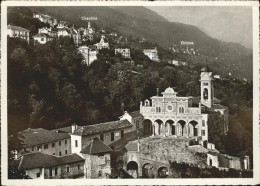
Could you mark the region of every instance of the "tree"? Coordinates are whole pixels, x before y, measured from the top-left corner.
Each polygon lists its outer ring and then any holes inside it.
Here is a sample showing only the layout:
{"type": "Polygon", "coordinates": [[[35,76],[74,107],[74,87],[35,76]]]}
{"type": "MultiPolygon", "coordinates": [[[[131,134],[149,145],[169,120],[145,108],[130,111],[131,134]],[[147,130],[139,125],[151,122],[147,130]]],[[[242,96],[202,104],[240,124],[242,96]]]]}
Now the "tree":
{"type": "Polygon", "coordinates": [[[26,179],[30,178],[30,177],[26,175],[25,170],[21,169],[19,166],[19,164],[20,160],[17,160],[15,156],[16,154],[17,156],[17,152],[21,151],[23,148],[23,143],[21,139],[21,135],[20,137],[16,135],[12,135],[8,137],[8,179],[26,179]]]}

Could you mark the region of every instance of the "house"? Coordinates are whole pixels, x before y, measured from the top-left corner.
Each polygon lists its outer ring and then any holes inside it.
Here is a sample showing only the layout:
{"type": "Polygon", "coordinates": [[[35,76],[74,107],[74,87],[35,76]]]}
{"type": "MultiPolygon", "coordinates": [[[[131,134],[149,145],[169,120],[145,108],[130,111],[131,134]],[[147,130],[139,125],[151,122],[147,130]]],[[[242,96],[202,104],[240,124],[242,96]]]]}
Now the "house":
{"type": "Polygon", "coordinates": [[[28,175],[30,178],[35,179],[50,179],[71,178],[83,178],[85,169],[84,167],[85,159],[80,156],[77,154],[72,154],[65,156],[61,157],[53,156],[55,155],[50,155],[39,152],[35,152],[31,153],[25,154],[20,158],[19,168],[25,170],[27,176],[28,175]]]}
{"type": "Polygon", "coordinates": [[[90,125],[86,126],[77,126],[75,131],[69,135],[71,135],[71,143],[72,153],[79,153],[82,149],[90,140],[95,138],[96,137],[97,137],[107,145],[111,147],[112,149],[115,148],[119,147],[126,140],[125,136],[128,136],[128,133],[131,133],[134,129],[132,124],[127,120],[117,120],[119,121],[114,121],[97,124],[90,125]]]}
{"type": "Polygon", "coordinates": [[[38,19],[42,22],[47,23],[49,19],[50,21],[51,17],[49,15],[41,14],[33,14],[33,18],[37,18],[38,19]]]}
{"type": "Polygon", "coordinates": [[[68,26],[66,22],[64,21],[60,21],[57,26],[57,29],[66,28],[68,28],[68,26]]]}
{"type": "Polygon", "coordinates": [[[29,35],[30,31],[24,28],[18,26],[14,26],[9,24],[7,27],[7,34],[9,37],[18,38],[16,37],[26,40],[29,44],[29,35]]]}
{"type": "Polygon", "coordinates": [[[71,126],[71,127],[63,129],[52,130],[48,130],[40,128],[36,129],[31,129],[29,128],[25,130],[20,132],[20,133],[23,137],[22,139],[25,146],[23,150],[25,152],[41,152],[46,154],[60,156],[64,156],[70,154],[71,154],[71,138],[69,133],[73,131],[72,130],[74,126],[71,126]]]}
{"type": "Polygon", "coordinates": [[[54,30],[51,26],[50,28],[44,27],[43,28],[39,28],[38,30],[38,34],[47,34],[52,37],[53,37],[53,38],[58,36],[57,30],[54,30]]]}
{"type": "Polygon", "coordinates": [[[35,34],[37,35],[33,36],[34,42],[34,44],[38,44],[37,43],[41,44],[45,44],[49,41],[52,41],[53,39],[53,37],[47,34],[43,33],[38,33],[40,34],[35,34]]]}
{"type": "Polygon", "coordinates": [[[68,28],[64,27],[62,28],[57,28],[58,30],[58,37],[63,36],[61,37],[70,36],[70,32],[69,32],[68,28]]]}
{"type": "Polygon", "coordinates": [[[85,175],[86,178],[106,178],[110,176],[108,175],[111,175],[111,154],[112,149],[109,147],[103,142],[98,138],[97,137],[92,139],[82,148],[81,152],[80,152],[85,159],[86,174],[85,175]]]}
{"type": "Polygon", "coordinates": [[[130,58],[130,49],[126,48],[125,49],[123,48],[117,48],[119,49],[115,49],[115,55],[120,54],[125,58],[130,58]]]}
{"type": "Polygon", "coordinates": [[[69,28],[61,26],[58,28],[57,27],[58,31],[58,34],[57,32],[58,37],[62,36],[63,37],[67,36],[72,37],[75,44],[78,45],[79,41],[79,36],[77,30],[72,27],[73,28],[69,28]]]}
{"type": "MultiPolygon", "coordinates": [[[[143,131],[142,123],[143,121],[143,115],[139,112],[141,111],[137,111],[129,112],[125,111],[125,112],[120,118],[120,120],[128,120],[131,124],[132,122],[133,127],[132,128],[132,132],[138,131],[140,133],[144,132],[143,131]]],[[[132,136],[134,136],[134,134],[129,134],[132,136]]]]}
{"type": "Polygon", "coordinates": [[[97,52],[96,46],[92,45],[90,46],[82,46],[78,48],[80,49],[78,49],[80,53],[84,56],[84,63],[88,65],[89,66],[93,61],[97,59],[98,50],[97,52]]]}
{"type": "Polygon", "coordinates": [[[157,61],[158,63],[159,60],[157,48],[153,49],[147,49],[143,50],[143,53],[147,56],[153,61],[157,61]]]}
{"type": "Polygon", "coordinates": [[[101,38],[100,42],[95,44],[95,46],[96,46],[98,50],[106,48],[110,49],[109,48],[109,43],[104,41],[105,36],[102,35],[101,38]]]}
{"type": "Polygon", "coordinates": [[[52,30],[52,28],[42,27],[44,28],[39,28],[38,31],[39,34],[44,33],[45,34],[49,34],[52,30]]]}

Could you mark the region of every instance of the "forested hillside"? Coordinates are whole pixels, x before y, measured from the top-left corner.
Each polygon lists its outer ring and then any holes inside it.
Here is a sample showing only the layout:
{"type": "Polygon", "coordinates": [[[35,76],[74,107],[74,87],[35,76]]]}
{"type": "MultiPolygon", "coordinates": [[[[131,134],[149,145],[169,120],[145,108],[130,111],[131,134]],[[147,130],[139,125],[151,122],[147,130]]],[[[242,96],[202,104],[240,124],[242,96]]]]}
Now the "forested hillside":
{"type": "MultiPolygon", "coordinates": [[[[116,120],[125,110],[130,111],[139,110],[140,102],[156,94],[156,87],[163,91],[170,86],[174,88],[180,96],[200,96],[200,74],[202,66],[197,64],[185,66],[175,66],[162,61],[161,63],[153,62],[143,54],[141,48],[146,45],[149,46],[158,46],[161,52],[166,55],[170,55],[164,48],[155,43],[149,42],[139,43],[139,38],[129,37],[127,43],[116,43],[112,38],[108,38],[111,46],[111,49],[103,49],[99,51],[98,59],[88,66],[82,62],[83,56],[79,53],[77,48],[70,37],[61,37],[54,40],[43,45],[37,45],[29,44],[20,39],[14,38],[8,38],[8,128],[9,134],[15,133],[26,128],[36,128],[40,127],[50,129],[59,127],[68,126],[74,123],[81,125],[87,125],[107,121],[116,120]],[[114,49],[117,45],[130,47],[132,57],[134,64],[129,62],[119,55],[115,55],[114,49]]],[[[237,79],[229,78],[222,80],[219,79],[214,81],[215,93],[216,97],[222,100],[224,105],[229,107],[230,113],[230,129],[228,135],[224,137],[219,135],[217,126],[217,122],[213,125],[209,135],[210,141],[215,143],[218,149],[229,154],[237,155],[249,154],[252,158],[252,105],[253,103],[252,82],[245,82],[237,79]]],[[[38,23],[31,20],[30,25],[36,28],[38,23]]],[[[18,24],[26,24],[17,22],[17,26],[26,26],[18,24]]],[[[125,36],[124,34],[119,32],[119,35],[125,36]]],[[[26,8],[19,12],[27,11],[26,8]]],[[[96,26],[97,29],[103,28],[96,26]]],[[[212,70],[216,73],[220,72],[212,70]]]]}
{"type": "MultiPolygon", "coordinates": [[[[208,58],[208,62],[214,65],[219,65],[216,69],[223,75],[227,75],[231,72],[233,77],[241,79],[245,78],[248,80],[252,80],[252,51],[238,44],[219,41],[210,37],[195,26],[173,22],[168,22],[162,17],[148,9],[139,7],[139,10],[132,7],[125,12],[125,7],[119,7],[113,8],[100,6],[102,7],[30,7],[32,10],[46,13],[54,16],[62,20],[68,21],[76,25],[81,25],[85,22],[80,21],[82,16],[91,17],[97,17],[96,24],[104,28],[108,27],[125,35],[131,35],[134,37],[144,38],[151,42],[155,42],[164,48],[168,48],[174,44],[180,44],[181,41],[192,41],[195,43],[195,47],[199,50],[200,56],[186,56],[186,61],[193,63],[199,63],[202,57],[204,59],[208,58]]],[[[87,24],[86,21],[84,27],[87,24]]]]}

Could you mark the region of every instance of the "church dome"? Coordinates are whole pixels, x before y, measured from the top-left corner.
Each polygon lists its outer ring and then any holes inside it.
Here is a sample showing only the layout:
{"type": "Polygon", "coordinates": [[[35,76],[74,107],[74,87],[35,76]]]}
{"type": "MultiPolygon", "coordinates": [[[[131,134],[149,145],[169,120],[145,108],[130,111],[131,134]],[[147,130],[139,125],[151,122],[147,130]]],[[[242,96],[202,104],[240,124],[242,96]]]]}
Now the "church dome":
{"type": "Polygon", "coordinates": [[[174,92],[173,88],[169,87],[165,89],[165,93],[174,93],[174,92]]]}

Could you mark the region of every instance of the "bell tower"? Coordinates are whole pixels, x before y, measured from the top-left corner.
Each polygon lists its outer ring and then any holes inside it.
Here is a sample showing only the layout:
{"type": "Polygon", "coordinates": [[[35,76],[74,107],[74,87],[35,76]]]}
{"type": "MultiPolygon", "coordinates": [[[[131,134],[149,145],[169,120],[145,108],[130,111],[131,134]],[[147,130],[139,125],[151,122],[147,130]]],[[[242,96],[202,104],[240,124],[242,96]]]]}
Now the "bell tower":
{"type": "Polygon", "coordinates": [[[213,82],[212,73],[211,71],[210,73],[208,68],[205,68],[203,72],[202,70],[200,77],[201,87],[201,104],[202,104],[210,108],[212,107],[214,94],[213,86],[213,82]]]}

